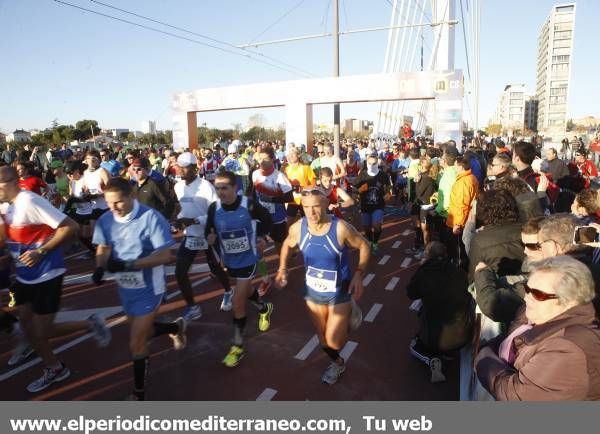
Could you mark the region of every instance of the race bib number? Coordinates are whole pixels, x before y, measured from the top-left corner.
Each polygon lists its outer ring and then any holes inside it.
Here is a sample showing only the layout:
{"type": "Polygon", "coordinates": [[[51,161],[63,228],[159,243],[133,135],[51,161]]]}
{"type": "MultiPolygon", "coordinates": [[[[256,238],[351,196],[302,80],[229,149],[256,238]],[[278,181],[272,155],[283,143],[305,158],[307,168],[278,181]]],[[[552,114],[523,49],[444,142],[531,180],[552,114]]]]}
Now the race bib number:
{"type": "Polygon", "coordinates": [[[222,243],[225,254],[233,254],[242,253],[250,250],[250,243],[247,235],[245,229],[240,230],[226,231],[221,232],[220,236],[222,243]]]}
{"type": "Polygon", "coordinates": [[[130,289],[140,289],[146,287],[144,280],[142,271],[138,271],[136,272],[120,272],[116,274],[116,280],[119,286],[123,288],[130,289]]]}
{"type": "Polygon", "coordinates": [[[307,287],[317,292],[322,293],[329,293],[336,292],[337,271],[323,270],[319,269],[309,266],[306,272],[306,283],[307,287]]]}
{"type": "Polygon", "coordinates": [[[186,249],[195,251],[202,250],[206,250],[208,249],[208,245],[207,241],[204,237],[186,236],[185,243],[185,247],[186,249]]]}
{"type": "Polygon", "coordinates": [[[275,214],[275,203],[270,202],[266,202],[259,200],[260,204],[266,209],[267,209],[270,214],[275,214]]]}
{"type": "Polygon", "coordinates": [[[205,177],[208,181],[214,181],[216,178],[216,176],[215,172],[206,172],[205,177]]]}

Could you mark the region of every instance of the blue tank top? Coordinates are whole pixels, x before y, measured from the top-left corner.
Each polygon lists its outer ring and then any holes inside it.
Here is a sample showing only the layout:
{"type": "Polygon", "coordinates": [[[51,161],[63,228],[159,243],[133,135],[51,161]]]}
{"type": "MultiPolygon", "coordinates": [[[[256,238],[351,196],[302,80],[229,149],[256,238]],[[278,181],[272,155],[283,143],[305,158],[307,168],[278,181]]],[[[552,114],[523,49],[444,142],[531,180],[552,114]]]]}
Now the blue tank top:
{"type": "Polygon", "coordinates": [[[308,292],[324,297],[342,292],[342,281],[351,281],[351,274],[348,263],[348,249],[339,245],[337,237],[337,227],[339,219],[332,215],[330,228],[325,235],[314,235],[309,232],[306,217],[302,218],[299,248],[303,254],[306,272],[305,277],[305,285],[308,292]]]}
{"type": "Polygon", "coordinates": [[[223,252],[223,261],[228,268],[241,268],[248,267],[257,263],[258,259],[256,251],[256,222],[252,219],[248,206],[248,198],[244,196],[241,200],[239,207],[233,211],[227,211],[222,208],[220,201],[217,200],[214,221],[222,252],[223,252]]]}

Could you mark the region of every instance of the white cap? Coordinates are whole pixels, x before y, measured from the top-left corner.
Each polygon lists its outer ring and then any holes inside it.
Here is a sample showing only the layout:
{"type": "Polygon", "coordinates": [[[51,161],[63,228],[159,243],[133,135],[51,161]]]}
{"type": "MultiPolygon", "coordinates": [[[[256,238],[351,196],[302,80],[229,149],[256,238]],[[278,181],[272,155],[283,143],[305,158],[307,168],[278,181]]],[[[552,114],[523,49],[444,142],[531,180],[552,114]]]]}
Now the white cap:
{"type": "Polygon", "coordinates": [[[228,154],[236,153],[238,152],[238,148],[242,145],[241,141],[236,139],[228,146],[228,154]]]}
{"type": "Polygon", "coordinates": [[[178,156],[177,161],[177,165],[180,167],[188,167],[188,166],[197,164],[197,160],[193,153],[187,152],[183,152],[178,156]]]}

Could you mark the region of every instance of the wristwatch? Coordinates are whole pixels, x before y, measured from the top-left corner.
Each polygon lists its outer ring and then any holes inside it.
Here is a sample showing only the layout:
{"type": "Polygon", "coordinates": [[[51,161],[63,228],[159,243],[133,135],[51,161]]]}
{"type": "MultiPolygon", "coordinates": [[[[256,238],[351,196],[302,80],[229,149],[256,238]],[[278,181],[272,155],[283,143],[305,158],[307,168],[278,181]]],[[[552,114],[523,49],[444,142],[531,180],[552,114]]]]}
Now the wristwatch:
{"type": "Polygon", "coordinates": [[[47,250],[44,250],[46,249],[39,247],[41,248],[36,249],[36,251],[39,255],[44,256],[47,254],[47,250]]]}

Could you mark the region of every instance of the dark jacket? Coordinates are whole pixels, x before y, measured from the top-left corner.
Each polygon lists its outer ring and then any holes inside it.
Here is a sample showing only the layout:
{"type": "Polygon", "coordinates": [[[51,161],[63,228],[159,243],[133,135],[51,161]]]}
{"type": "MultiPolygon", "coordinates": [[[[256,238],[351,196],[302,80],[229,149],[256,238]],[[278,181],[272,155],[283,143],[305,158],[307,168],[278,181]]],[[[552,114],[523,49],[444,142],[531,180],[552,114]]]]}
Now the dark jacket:
{"type": "Polygon", "coordinates": [[[487,226],[476,232],[473,237],[470,245],[469,256],[469,282],[473,282],[474,276],[475,268],[479,262],[484,262],[500,276],[519,274],[524,257],[524,250],[521,241],[521,222],[509,223],[511,224],[487,226]]]}
{"type": "Polygon", "coordinates": [[[137,198],[139,202],[156,210],[162,213],[165,207],[166,202],[166,198],[162,189],[153,179],[147,178],[140,186],[137,182],[133,187],[133,191],[137,194],[137,198]]]}
{"type": "Polygon", "coordinates": [[[430,204],[430,198],[435,192],[437,188],[435,181],[427,174],[422,174],[420,180],[415,183],[415,192],[416,200],[421,204],[430,204]]]}
{"type": "Polygon", "coordinates": [[[411,300],[422,299],[423,306],[419,315],[420,326],[418,335],[423,344],[433,352],[444,352],[458,349],[470,341],[472,333],[472,319],[471,298],[467,291],[467,281],[465,272],[452,265],[448,259],[432,258],[420,266],[412,277],[407,287],[407,295],[411,300]]]}
{"type": "MultiPolygon", "coordinates": [[[[498,338],[480,351],[476,359],[476,371],[481,384],[498,400],[600,400],[600,330],[591,304],[587,303],[572,308],[544,324],[537,325],[514,338],[513,343],[516,353],[516,358],[512,366],[498,356],[498,347],[502,338],[498,338]]],[[[528,321],[522,309],[517,320],[512,324],[509,333],[528,321]]]]}
{"type": "Polygon", "coordinates": [[[512,284],[499,280],[497,274],[491,268],[487,267],[480,270],[474,273],[474,284],[476,291],[476,298],[477,304],[482,313],[494,321],[508,324],[514,320],[519,309],[523,306],[525,293],[523,284],[527,279],[527,274],[514,275],[514,280],[521,279],[518,283],[512,284]]]}
{"type": "Polygon", "coordinates": [[[566,163],[562,159],[556,158],[552,160],[546,160],[548,165],[548,171],[552,176],[553,181],[560,186],[563,182],[563,178],[568,178],[570,173],[566,163]]]}

